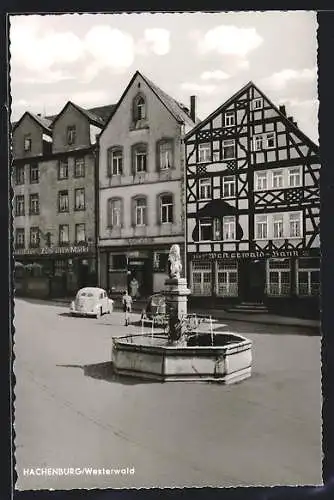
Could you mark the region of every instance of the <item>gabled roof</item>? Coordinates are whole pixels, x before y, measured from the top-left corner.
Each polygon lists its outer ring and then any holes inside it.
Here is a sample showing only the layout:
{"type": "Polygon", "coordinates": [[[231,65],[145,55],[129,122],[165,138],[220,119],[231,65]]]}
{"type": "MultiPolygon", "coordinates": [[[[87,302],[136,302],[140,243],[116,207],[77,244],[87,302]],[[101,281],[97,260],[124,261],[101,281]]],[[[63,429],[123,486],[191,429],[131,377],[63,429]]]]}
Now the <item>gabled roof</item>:
{"type": "Polygon", "coordinates": [[[91,111],[85,109],[79,106],[71,101],[68,101],[62,109],[55,117],[52,123],[53,127],[55,123],[63,113],[69,105],[71,105],[75,108],[88,119],[89,123],[96,126],[100,128],[103,128],[104,124],[104,120],[97,114],[91,111]]]}
{"type": "Polygon", "coordinates": [[[107,121],[103,130],[107,127],[112,117],[122,102],[131,86],[138,75],[145,81],[148,86],[166,108],[179,123],[184,123],[189,125],[193,125],[194,123],[186,106],[178,102],[173,98],[167,94],[155,84],[141,73],[137,70],[131,79],[118,102],[113,109],[112,113],[107,121]]]}
{"type": "Polygon", "coordinates": [[[36,123],[42,127],[45,132],[50,136],[52,132],[50,127],[52,123],[50,119],[39,116],[28,111],[26,111],[21,117],[18,121],[13,123],[12,126],[13,131],[14,131],[24,118],[27,115],[31,117],[36,123]]]}
{"type": "Polygon", "coordinates": [[[115,108],[116,108],[116,104],[108,104],[110,105],[106,105],[92,108],[88,109],[88,111],[97,115],[102,119],[105,124],[107,121],[113,113],[115,108]]]}
{"type": "Polygon", "coordinates": [[[243,94],[250,88],[253,87],[270,105],[277,113],[282,120],[285,125],[289,127],[298,136],[318,151],[319,147],[307,136],[298,128],[296,124],[283,113],[251,80],[243,87],[229,98],[229,99],[198,124],[190,131],[189,131],[185,137],[185,141],[194,134],[198,130],[207,124],[211,119],[215,117],[217,113],[221,112],[231,104],[232,104],[234,100],[238,98],[243,94]]]}

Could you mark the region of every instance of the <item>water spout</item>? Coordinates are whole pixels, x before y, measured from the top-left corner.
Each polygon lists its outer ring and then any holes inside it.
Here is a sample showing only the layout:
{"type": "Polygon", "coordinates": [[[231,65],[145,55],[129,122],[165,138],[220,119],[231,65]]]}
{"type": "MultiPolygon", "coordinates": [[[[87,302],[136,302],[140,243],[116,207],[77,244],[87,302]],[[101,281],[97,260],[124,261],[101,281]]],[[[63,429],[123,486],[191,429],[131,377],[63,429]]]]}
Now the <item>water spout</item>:
{"type": "Polygon", "coordinates": [[[210,326],[211,342],[212,347],[214,344],[213,327],[212,326],[212,317],[210,314],[210,326]]]}

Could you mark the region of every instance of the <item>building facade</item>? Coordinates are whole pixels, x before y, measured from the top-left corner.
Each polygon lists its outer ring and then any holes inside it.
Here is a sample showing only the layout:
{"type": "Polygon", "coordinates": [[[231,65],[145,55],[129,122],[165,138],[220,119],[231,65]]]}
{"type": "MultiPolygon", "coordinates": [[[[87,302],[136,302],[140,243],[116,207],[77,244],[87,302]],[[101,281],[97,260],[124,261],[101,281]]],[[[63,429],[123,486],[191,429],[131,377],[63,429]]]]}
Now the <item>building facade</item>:
{"type": "Polygon", "coordinates": [[[318,147],[303,134],[291,117],[286,117],[285,106],[276,107],[251,81],[230,99],[191,131],[186,137],[186,220],[188,280],[194,299],[221,305],[237,302],[263,302],[274,310],[297,308],[317,310],[320,284],[319,215],[320,208],[319,185],[320,162],[318,147]]]}
{"type": "Polygon", "coordinates": [[[163,288],[168,254],[170,247],[173,243],[179,243],[184,253],[184,218],[185,214],[183,201],[184,175],[184,151],[183,136],[195,125],[194,97],[192,112],[173,99],[140,73],[136,72],[119,101],[113,114],[99,138],[99,229],[100,285],[116,293],[131,287],[132,294],[138,296],[146,296],[163,288]]]}
{"type": "MultiPolygon", "coordinates": [[[[69,101],[57,116],[46,118],[26,112],[13,127],[13,177],[12,182],[14,194],[13,207],[14,253],[16,264],[16,292],[28,295],[47,296],[70,296],[82,286],[97,283],[96,195],[97,181],[96,137],[105,123],[105,119],[92,110],[85,110],[69,101]]],[[[113,106],[106,106],[102,111],[112,113],[113,106]]]]}

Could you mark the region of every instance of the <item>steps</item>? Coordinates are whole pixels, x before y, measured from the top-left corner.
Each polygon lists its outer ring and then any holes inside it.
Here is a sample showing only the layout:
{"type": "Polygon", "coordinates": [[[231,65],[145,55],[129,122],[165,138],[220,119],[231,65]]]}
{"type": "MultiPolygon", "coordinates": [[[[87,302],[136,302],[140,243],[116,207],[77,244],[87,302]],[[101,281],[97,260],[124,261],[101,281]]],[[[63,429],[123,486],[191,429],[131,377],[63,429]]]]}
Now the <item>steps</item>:
{"type": "Polygon", "coordinates": [[[238,313],[255,314],[268,314],[268,309],[263,303],[259,303],[243,302],[242,303],[234,305],[232,308],[228,309],[228,312],[238,313]]]}

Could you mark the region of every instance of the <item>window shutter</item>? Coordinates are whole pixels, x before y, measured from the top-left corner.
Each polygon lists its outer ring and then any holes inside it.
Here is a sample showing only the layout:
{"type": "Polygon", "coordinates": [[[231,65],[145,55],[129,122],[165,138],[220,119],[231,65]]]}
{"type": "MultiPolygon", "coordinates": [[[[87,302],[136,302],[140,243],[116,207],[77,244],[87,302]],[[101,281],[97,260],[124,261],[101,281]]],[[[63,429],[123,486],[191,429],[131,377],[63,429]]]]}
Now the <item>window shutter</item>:
{"type": "Polygon", "coordinates": [[[132,227],[135,227],[136,225],[136,210],[135,212],[136,206],[136,200],[137,199],[133,198],[131,200],[131,223],[132,227]]]}

